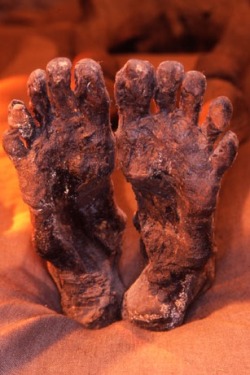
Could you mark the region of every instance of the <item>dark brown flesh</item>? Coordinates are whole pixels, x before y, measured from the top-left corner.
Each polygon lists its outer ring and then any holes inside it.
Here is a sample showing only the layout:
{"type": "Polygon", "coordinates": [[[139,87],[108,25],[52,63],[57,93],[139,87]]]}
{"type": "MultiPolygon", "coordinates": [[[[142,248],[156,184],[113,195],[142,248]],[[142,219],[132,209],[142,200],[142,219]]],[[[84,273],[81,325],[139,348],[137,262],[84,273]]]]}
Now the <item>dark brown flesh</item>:
{"type": "Polygon", "coordinates": [[[82,59],[74,69],[76,87],[73,92],[70,87],[71,65],[69,59],[59,58],[48,63],[46,71],[36,70],[29,76],[28,87],[31,103],[31,113],[18,99],[11,102],[9,109],[9,129],[3,137],[4,148],[16,167],[23,197],[30,209],[33,228],[33,242],[38,254],[48,261],[48,268],[60,292],[63,312],[89,328],[100,328],[120,318],[121,311],[124,318],[148,329],[165,330],[173,328],[181,324],[192,301],[211,284],[214,277],[214,260],[213,217],[222,177],[233,161],[237,152],[238,142],[234,133],[226,130],[232,114],[232,105],[226,97],[219,97],[212,102],[205,123],[197,125],[206,83],[205,76],[195,71],[184,74],[182,65],[176,62],[162,62],[155,73],[151,63],[139,60],[131,60],[116,74],[115,95],[119,112],[119,126],[116,136],[116,147],[109,120],[109,99],[99,64],[89,59],[82,59]],[[124,288],[120,279],[117,265],[122,245],[122,235],[125,225],[125,216],[116,205],[110,176],[114,168],[115,148],[125,177],[132,185],[138,204],[134,222],[141,236],[142,249],[146,255],[148,262],[142,273],[126,293],[123,301],[124,288]],[[152,98],[158,107],[157,113],[150,114],[152,98]]]}
{"type": "Polygon", "coordinates": [[[80,60],[75,68],[76,87],[74,92],[70,89],[71,65],[69,59],[59,58],[51,61],[47,66],[46,72],[38,69],[32,73],[28,81],[28,87],[33,115],[27,110],[22,102],[14,100],[9,106],[9,129],[4,136],[4,147],[17,169],[23,199],[29,205],[33,227],[33,237],[34,245],[39,255],[49,262],[49,270],[60,292],[62,308],[65,314],[77,320],[87,327],[99,328],[119,319],[123,292],[123,287],[117,271],[117,262],[121,251],[122,235],[125,224],[125,218],[114,202],[113,188],[110,176],[113,170],[115,146],[109,120],[109,98],[104,84],[103,75],[99,64],[89,59],[80,60]]]}
{"type": "Polygon", "coordinates": [[[162,62],[156,71],[148,61],[129,60],[123,68],[117,73],[115,87],[115,96],[119,112],[119,126],[116,134],[118,158],[125,177],[132,185],[138,204],[138,209],[134,218],[135,227],[140,231],[142,247],[148,259],[148,264],[139,277],[125,294],[123,305],[123,317],[143,327],[154,330],[167,330],[182,324],[188,307],[193,300],[210,285],[214,277],[214,258],[213,217],[222,176],[232,163],[237,153],[238,141],[234,133],[230,131],[225,132],[231,118],[232,108],[230,101],[225,97],[219,97],[212,102],[205,122],[198,126],[198,120],[206,84],[205,76],[197,71],[184,72],[183,66],[177,62],[162,62]],[[149,113],[153,97],[158,108],[156,114],[149,113]]]}

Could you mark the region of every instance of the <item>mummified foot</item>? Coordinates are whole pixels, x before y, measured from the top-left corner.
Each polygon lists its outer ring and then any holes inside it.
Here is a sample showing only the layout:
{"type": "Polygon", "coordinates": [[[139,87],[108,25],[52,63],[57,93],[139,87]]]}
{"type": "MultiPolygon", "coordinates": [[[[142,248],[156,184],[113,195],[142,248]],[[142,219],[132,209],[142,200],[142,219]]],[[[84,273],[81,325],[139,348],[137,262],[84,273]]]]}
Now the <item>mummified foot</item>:
{"type": "Polygon", "coordinates": [[[70,89],[71,71],[71,62],[65,58],[57,58],[48,64],[46,71],[37,70],[32,73],[28,81],[28,87],[33,115],[27,110],[22,102],[15,100],[9,106],[9,129],[4,136],[3,142],[5,150],[12,160],[17,170],[23,199],[29,205],[33,224],[35,248],[42,257],[50,262],[49,269],[61,294],[61,300],[63,311],[86,326],[95,328],[106,325],[119,318],[123,289],[116,268],[121,246],[121,237],[125,222],[124,217],[115,204],[110,176],[114,166],[114,141],[109,122],[109,98],[106,91],[100,66],[92,60],[86,59],[79,61],[75,68],[75,76],[76,88],[74,92],[70,89]]]}
{"type": "Polygon", "coordinates": [[[122,169],[127,179],[132,185],[138,204],[138,210],[134,219],[136,228],[140,231],[142,244],[148,258],[148,264],[140,276],[125,294],[123,309],[124,318],[150,329],[161,330],[170,329],[182,323],[188,306],[198,294],[207,288],[213,279],[214,271],[213,226],[213,215],[222,177],[235,158],[238,142],[234,133],[227,131],[215,145],[216,140],[225,130],[229,123],[233,108],[226,97],[219,97],[212,102],[206,121],[199,127],[198,118],[206,84],[205,78],[200,72],[190,71],[184,75],[183,66],[176,62],[162,62],[155,73],[153,67],[147,61],[131,60],[116,74],[115,95],[119,110],[119,127],[117,133],[118,158],[122,169]],[[158,112],[150,115],[150,103],[153,96],[158,107],[158,112]]]}

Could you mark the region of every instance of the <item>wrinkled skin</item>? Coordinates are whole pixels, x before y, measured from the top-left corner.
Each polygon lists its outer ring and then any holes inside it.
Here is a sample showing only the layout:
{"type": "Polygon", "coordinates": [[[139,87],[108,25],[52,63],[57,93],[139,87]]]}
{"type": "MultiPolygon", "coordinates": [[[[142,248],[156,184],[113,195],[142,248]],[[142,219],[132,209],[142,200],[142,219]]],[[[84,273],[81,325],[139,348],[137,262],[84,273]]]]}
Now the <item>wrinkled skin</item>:
{"type": "MultiPolygon", "coordinates": [[[[155,73],[150,63],[131,59],[116,76],[115,95],[119,112],[119,126],[116,136],[118,158],[125,177],[132,185],[139,206],[133,222],[141,235],[142,248],[149,263],[135,282],[125,294],[122,311],[124,318],[148,329],[163,330],[174,328],[182,323],[190,303],[212,283],[214,273],[213,217],[222,177],[233,161],[237,152],[238,142],[234,133],[226,131],[232,112],[232,105],[226,97],[219,97],[212,102],[205,122],[199,126],[198,119],[206,84],[205,76],[197,72],[184,73],[182,65],[175,62],[162,62],[155,73]],[[150,114],[150,104],[153,96],[158,107],[158,113],[150,114]]],[[[33,226],[34,245],[38,253],[48,261],[48,268],[60,292],[63,311],[87,327],[99,328],[119,319],[123,293],[123,287],[118,274],[117,262],[121,248],[122,234],[125,224],[125,217],[115,204],[110,176],[114,166],[114,151],[115,145],[109,122],[109,98],[106,91],[100,66],[92,60],[86,59],[79,61],[75,69],[76,90],[70,90],[71,63],[66,59],[61,58],[50,61],[45,71],[37,70],[32,73],[28,82],[32,113],[28,111],[22,102],[15,100],[9,105],[9,129],[3,137],[4,148],[16,167],[24,201],[29,205],[33,226]]]]}
{"type": "Polygon", "coordinates": [[[238,141],[236,135],[230,131],[225,131],[231,118],[232,108],[230,101],[225,97],[219,97],[212,102],[205,122],[199,127],[198,119],[206,86],[205,77],[199,72],[191,71],[184,74],[183,66],[176,62],[162,62],[155,73],[150,63],[138,60],[131,60],[116,74],[115,95],[119,111],[119,127],[116,135],[117,139],[118,158],[125,177],[132,185],[139,206],[133,221],[141,236],[142,247],[148,259],[148,264],[139,277],[126,293],[123,305],[123,317],[144,327],[155,330],[171,329],[182,323],[188,307],[195,297],[209,286],[214,276],[213,216],[222,177],[233,161],[237,153],[238,141]],[[150,114],[150,103],[154,96],[159,112],[150,114]],[[220,135],[225,132],[217,143],[215,143],[220,135]]]}
{"type": "Polygon", "coordinates": [[[74,92],[70,89],[71,65],[69,59],[59,58],[51,61],[47,66],[46,71],[36,70],[29,76],[28,87],[31,103],[32,115],[26,108],[22,102],[15,100],[9,106],[9,129],[5,134],[3,140],[4,147],[17,169],[23,199],[29,206],[34,229],[33,238],[36,250],[43,258],[49,261],[49,270],[60,292],[63,311],[68,315],[78,320],[87,327],[97,328],[106,325],[119,318],[123,287],[117,271],[117,262],[121,248],[122,232],[125,225],[125,217],[114,202],[112,184],[110,175],[114,167],[114,141],[109,122],[109,99],[99,64],[89,59],[80,60],[75,68],[76,87],[74,92]]]}

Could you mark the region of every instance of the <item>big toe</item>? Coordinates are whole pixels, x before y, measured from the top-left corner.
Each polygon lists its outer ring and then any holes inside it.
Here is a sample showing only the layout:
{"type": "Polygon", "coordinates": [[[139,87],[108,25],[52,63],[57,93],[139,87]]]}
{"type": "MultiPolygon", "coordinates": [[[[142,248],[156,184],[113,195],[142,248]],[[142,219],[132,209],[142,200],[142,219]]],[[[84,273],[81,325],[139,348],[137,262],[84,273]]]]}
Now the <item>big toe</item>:
{"type": "Polygon", "coordinates": [[[126,117],[129,121],[135,119],[139,116],[144,116],[149,113],[150,103],[153,96],[155,85],[155,74],[153,66],[147,61],[131,59],[124,66],[116,75],[115,86],[115,98],[120,114],[126,117]]]}

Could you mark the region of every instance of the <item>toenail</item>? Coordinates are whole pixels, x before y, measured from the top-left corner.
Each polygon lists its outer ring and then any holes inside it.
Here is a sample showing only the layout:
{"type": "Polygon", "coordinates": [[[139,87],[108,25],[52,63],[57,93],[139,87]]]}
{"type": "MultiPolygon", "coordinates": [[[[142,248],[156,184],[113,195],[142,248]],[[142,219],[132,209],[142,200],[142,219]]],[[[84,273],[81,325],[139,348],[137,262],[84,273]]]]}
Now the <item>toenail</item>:
{"type": "Polygon", "coordinates": [[[68,65],[69,65],[67,61],[59,61],[59,64],[57,64],[61,67],[68,67],[68,65]]]}
{"type": "Polygon", "coordinates": [[[142,72],[143,71],[143,67],[142,64],[139,63],[136,65],[136,69],[138,72],[142,72]]]}

